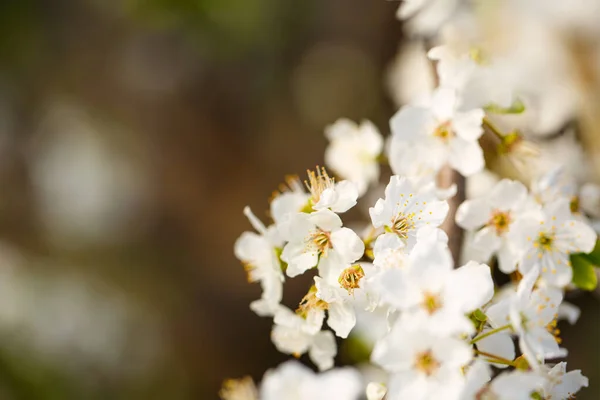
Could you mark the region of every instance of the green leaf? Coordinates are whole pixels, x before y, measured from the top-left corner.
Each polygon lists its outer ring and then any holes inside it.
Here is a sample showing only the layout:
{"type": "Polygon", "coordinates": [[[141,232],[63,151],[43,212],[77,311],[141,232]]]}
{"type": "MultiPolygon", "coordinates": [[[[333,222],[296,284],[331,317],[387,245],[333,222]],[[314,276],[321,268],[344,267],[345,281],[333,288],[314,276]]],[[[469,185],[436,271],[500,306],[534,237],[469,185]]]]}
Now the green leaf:
{"type": "Polygon", "coordinates": [[[491,103],[484,107],[484,110],[491,113],[500,114],[520,114],[524,112],[526,108],[524,104],[520,99],[516,99],[509,107],[502,107],[494,103],[491,103]]]}
{"type": "Polygon", "coordinates": [[[573,273],[572,283],[579,288],[584,290],[591,291],[597,287],[597,277],[594,268],[594,264],[592,264],[584,254],[572,254],[570,257],[573,273]]]}

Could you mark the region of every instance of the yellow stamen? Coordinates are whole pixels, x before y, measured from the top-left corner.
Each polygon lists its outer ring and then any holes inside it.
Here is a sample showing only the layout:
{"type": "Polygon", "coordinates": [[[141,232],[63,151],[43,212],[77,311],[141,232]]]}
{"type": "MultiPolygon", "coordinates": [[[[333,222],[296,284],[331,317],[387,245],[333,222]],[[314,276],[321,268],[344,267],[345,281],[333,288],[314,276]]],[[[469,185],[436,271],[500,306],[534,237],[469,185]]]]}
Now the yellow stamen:
{"type": "Polygon", "coordinates": [[[334,187],[335,183],[335,178],[330,178],[325,168],[319,168],[317,165],[315,172],[307,170],[308,177],[308,181],[305,181],[305,185],[311,194],[311,199],[314,205],[319,202],[321,194],[327,189],[334,187]]]}
{"type": "Polygon", "coordinates": [[[350,295],[354,294],[353,293],[354,289],[360,288],[359,283],[361,279],[365,276],[364,271],[360,265],[355,265],[345,269],[341,274],[338,280],[341,287],[347,290],[350,295]]]}
{"type": "Polygon", "coordinates": [[[425,292],[423,297],[423,301],[421,304],[422,306],[430,315],[433,314],[442,307],[442,302],[439,295],[434,294],[427,292],[425,292]]]}
{"type": "Polygon", "coordinates": [[[510,212],[505,212],[498,210],[494,210],[489,221],[487,225],[495,229],[497,235],[502,235],[507,232],[509,228],[512,221],[511,217],[510,212]]]}
{"type": "Polygon", "coordinates": [[[240,379],[228,379],[223,382],[222,388],[219,393],[222,400],[258,400],[258,391],[251,377],[247,376],[240,379]]]}
{"type": "Polygon", "coordinates": [[[326,310],[328,307],[328,303],[320,299],[316,296],[317,290],[316,285],[312,285],[308,292],[303,298],[300,302],[298,309],[296,311],[297,314],[306,319],[309,311],[314,310],[326,310]]]}
{"type": "Polygon", "coordinates": [[[447,121],[442,123],[438,125],[434,131],[433,136],[437,138],[438,138],[445,143],[447,143],[450,139],[454,137],[455,135],[451,128],[450,124],[451,123],[447,121]]]}
{"type": "Polygon", "coordinates": [[[440,367],[440,363],[434,358],[432,352],[429,350],[418,354],[414,365],[416,369],[424,373],[429,376],[436,372],[439,367],[440,367]]]}

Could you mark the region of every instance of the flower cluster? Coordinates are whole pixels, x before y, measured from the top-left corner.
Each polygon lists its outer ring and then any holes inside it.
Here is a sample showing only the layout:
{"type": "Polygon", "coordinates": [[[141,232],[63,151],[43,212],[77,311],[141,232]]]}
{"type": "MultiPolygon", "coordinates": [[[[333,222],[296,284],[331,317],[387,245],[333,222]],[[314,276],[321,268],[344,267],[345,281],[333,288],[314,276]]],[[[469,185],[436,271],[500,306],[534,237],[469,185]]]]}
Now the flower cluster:
{"type": "MultiPolygon", "coordinates": [[[[532,180],[498,179],[483,195],[462,199],[456,185],[439,185],[439,176],[452,170],[457,184],[489,168],[481,143],[494,143],[492,156],[509,158],[518,169],[536,166],[538,150],[519,130],[502,131],[494,121],[500,116],[524,114],[531,105],[520,99],[532,94],[510,76],[506,63],[476,48],[462,53],[443,43],[430,49],[427,55],[435,67],[438,87],[420,93],[390,119],[388,146],[373,123],[341,119],[324,130],[329,142],[324,161],[335,178],[324,167],[309,171],[303,186],[299,178],[291,178],[271,200],[268,227],[247,208],[243,210],[256,232],[244,232],[235,244],[235,253],[247,271],[249,282],[260,282],[263,295],[249,306],[259,315],[273,319],[271,338],[278,351],[298,357],[306,353],[322,374],[316,374],[293,360],[266,374],[258,389],[250,378],[226,382],[220,396],[226,400],[279,399],[356,399],[365,394],[369,400],[434,399],[568,399],[589,383],[579,370],[567,372],[566,363],[557,360],[565,356],[557,323],[563,319],[575,324],[580,311],[563,300],[566,292],[575,289],[592,290],[596,284],[594,267],[600,263],[595,219],[599,217],[600,188],[590,183],[579,187],[562,166],[542,166],[532,180]],[[336,340],[365,329],[365,323],[375,332],[375,325],[384,327],[363,343],[370,349],[370,367],[332,369],[337,351],[336,340]],[[309,273],[313,281],[302,298],[290,307],[281,303],[285,281],[309,273]],[[367,221],[345,226],[345,212],[363,203],[369,207],[367,221]],[[464,232],[462,263],[452,239],[464,232]],[[381,180],[387,183],[380,199],[371,202],[381,180]],[[492,278],[508,274],[510,283],[499,287],[492,278]]],[[[400,19],[411,18],[407,26],[415,33],[434,34],[468,11],[462,1],[403,1],[398,12],[400,19]]]]}

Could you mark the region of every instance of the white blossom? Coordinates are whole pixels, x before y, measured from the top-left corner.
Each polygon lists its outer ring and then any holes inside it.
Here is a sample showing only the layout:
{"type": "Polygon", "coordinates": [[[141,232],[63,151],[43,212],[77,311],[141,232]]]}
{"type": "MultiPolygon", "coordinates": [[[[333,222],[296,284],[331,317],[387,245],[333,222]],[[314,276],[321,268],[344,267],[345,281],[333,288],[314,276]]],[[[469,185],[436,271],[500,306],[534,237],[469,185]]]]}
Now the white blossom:
{"type": "Polygon", "coordinates": [[[569,257],[570,253],[588,253],[594,249],[597,237],[592,228],[583,222],[573,219],[567,199],[560,199],[544,206],[542,218],[523,218],[516,222],[510,234],[515,236],[512,239],[521,255],[518,269],[524,274],[539,266],[542,279],[549,284],[561,288],[569,284],[572,280],[573,272],[569,257]]]}
{"type": "Polygon", "coordinates": [[[588,378],[582,375],[580,370],[566,371],[567,363],[565,362],[560,362],[547,371],[546,380],[542,388],[543,398],[554,400],[566,400],[575,398],[575,394],[583,387],[588,387],[588,378]]]}
{"type": "Polygon", "coordinates": [[[411,160],[428,166],[420,169],[430,169],[437,171],[447,163],[453,168],[465,176],[471,175],[483,169],[484,165],[483,152],[477,140],[483,134],[482,122],[485,112],[481,109],[473,109],[459,112],[460,102],[455,89],[442,87],[435,90],[428,105],[409,105],[402,108],[390,119],[390,126],[393,134],[391,144],[389,157],[391,166],[394,173],[401,174],[409,173],[413,167],[411,160]]]}
{"type": "Polygon", "coordinates": [[[287,241],[280,258],[288,264],[286,272],[289,277],[293,277],[303,273],[307,270],[318,265],[322,269],[331,268],[352,263],[360,258],[364,252],[364,244],[357,234],[349,228],[342,227],[342,222],[338,215],[326,208],[312,213],[298,213],[291,217],[290,221],[282,235],[287,241]]]}
{"type": "Polygon", "coordinates": [[[379,199],[369,211],[374,228],[384,227],[388,233],[397,235],[410,249],[415,243],[418,230],[426,226],[438,227],[446,217],[448,210],[447,202],[438,200],[435,186],[429,185],[420,189],[414,186],[410,180],[399,176],[392,176],[385,190],[385,199],[379,199]]]}
{"type": "Polygon", "coordinates": [[[358,372],[351,368],[344,368],[334,369],[318,375],[298,362],[293,360],[282,364],[277,369],[266,371],[260,389],[261,400],[357,400],[363,388],[362,378],[358,372]]]}
{"type": "Polygon", "coordinates": [[[453,262],[445,243],[439,241],[432,235],[418,242],[410,254],[408,268],[397,268],[384,270],[375,277],[373,285],[379,293],[381,300],[389,304],[396,309],[422,316],[435,331],[444,334],[467,333],[473,331],[473,324],[464,316],[487,303],[493,297],[493,283],[488,265],[471,262],[461,268],[453,269],[453,262]]]}
{"type": "Polygon", "coordinates": [[[258,218],[251,212],[250,207],[245,207],[244,212],[258,233],[250,232],[245,232],[239,237],[234,246],[234,252],[237,258],[243,262],[250,282],[260,282],[262,287],[262,294],[261,299],[253,302],[249,307],[259,315],[264,316],[273,315],[282,297],[282,285],[284,278],[276,249],[281,248],[283,242],[274,225],[266,228],[258,218]]]}
{"type": "Polygon", "coordinates": [[[380,171],[378,158],[383,149],[383,139],[375,126],[369,121],[364,121],[359,125],[347,119],[340,119],[332,125],[327,127],[325,133],[330,143],[325,152],[325,161],[328,167],[341,177],[355,183],[359,195],[363,195],[370,184],[377,182],[380,171]]]}
{"type": "Polygon", "coordinates": [[[434,334],[428,329],[424,329],[423,320],[419,317],[401,319],[393,328],[390,333],[376,344],[371,356],[372,361],[391,373],[386,399],[392,400],[411,399],[429,399],[434,398],[453,399],[458,397],[463,388],[464,380],[461,368],[468,364],[472,358],[472,349],[462,340],[447,336],[439,336],[434,334]]]}
{"type": "Polygon", "coordinates": [[[271,333],[271,338],[277,349],[281,352],[298,356],[298,357],[308,351],[310,358],[320,370],[325,370],[330,369],[333,365],[333,359],[337,353],[337,349],[334,336],[330,331],[320,331],[323,318],[321,313],[320,318],[320,322],[317,313],[317,321],[311,321],[311,318],[305,318],[282,306],[275,314],[274,321],[274,326],[271,333]]]}
{"type": "Polygon", "coordinates": [[[476,231],[470,244],[479,251],[484,261],[489,260],[493,255],[497,255],[500,270],[505,273],[510,273],[516,270],[520,255],[515,244],[510,240],[516,237],[509,234],[516,220],[529,213],[535,212],[529,199],[526,187],[518,182],[505,179],[497,183],[488,194],[480,198],[467,200],[461,204],[456,213],[456,221],[459,226],[467,230],[476,231]]]}

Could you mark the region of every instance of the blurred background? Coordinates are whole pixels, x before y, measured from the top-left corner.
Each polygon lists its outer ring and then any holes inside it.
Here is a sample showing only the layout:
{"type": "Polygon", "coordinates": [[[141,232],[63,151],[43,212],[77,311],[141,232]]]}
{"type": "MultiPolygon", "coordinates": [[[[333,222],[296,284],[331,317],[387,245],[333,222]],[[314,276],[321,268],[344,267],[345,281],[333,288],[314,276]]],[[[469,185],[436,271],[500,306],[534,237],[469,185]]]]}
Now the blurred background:
{"type": "MultiPolygon", "coordinates": [[[[249,303],[260,296],[260,286],[248,284],[243,269],[233,255],[233,241],[250,226],[241,210],[248,204],[259,214],[268,209],[268,196],[288,174],[299,174],[323,162],[323,127],[341,117],[373,120],[384,133],[395,107],[385,83],[402,34],[402,24],[394,18],[398,3],[380,0],[22,0],[0,1],[0,211],[0,399],[216,399],[222,379],[250,374],[259,381],[265,370],[288,358],[276,351],[269,338],[271,320],[259,318],[248,309],[249,303]]],[[[578,398],[597,399],[600,379],[600,303],[590,294],[570,299],[584,310],[578,325],[563,328],[564,345],[570,349],[570,368],[581,368],[592,383],[578,398]]],[[[286,299],[301,299],[307,284],[301,278],[286,286],[286,299]]]]}

